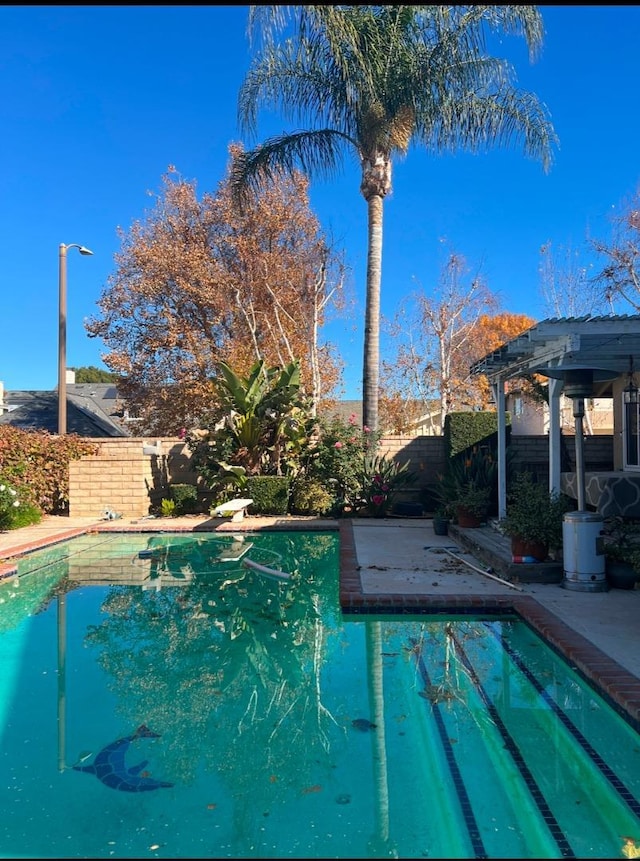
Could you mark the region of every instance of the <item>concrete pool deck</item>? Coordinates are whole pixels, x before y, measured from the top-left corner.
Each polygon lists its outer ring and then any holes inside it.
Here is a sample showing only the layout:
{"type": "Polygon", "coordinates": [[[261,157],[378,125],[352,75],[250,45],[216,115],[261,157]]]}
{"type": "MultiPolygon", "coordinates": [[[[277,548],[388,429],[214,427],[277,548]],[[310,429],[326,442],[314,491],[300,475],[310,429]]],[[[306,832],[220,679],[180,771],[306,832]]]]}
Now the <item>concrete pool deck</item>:
{"type": "Polygon", "coordinates": [[[606,592],[581,592],[564,589],[557,583],[507,582],[465,548],[464,543],[452,536],[436,536],[428,518],[343,519],[339,521],[314,518],[248,516],[238,523],[226,518],[192,517],[105,521],[88,518],[47,517],[38,525],[0,534],[0,578],[15,571],[15,558],[25,553],[89,531],[238,532],[269,529],[340,530],[340,603],[346,613],[455,613],[474,612],[501,613],[515,611],[607,694],[612,702],[638,723],[640,719],[640,590],[610,590],[606,592]]]}

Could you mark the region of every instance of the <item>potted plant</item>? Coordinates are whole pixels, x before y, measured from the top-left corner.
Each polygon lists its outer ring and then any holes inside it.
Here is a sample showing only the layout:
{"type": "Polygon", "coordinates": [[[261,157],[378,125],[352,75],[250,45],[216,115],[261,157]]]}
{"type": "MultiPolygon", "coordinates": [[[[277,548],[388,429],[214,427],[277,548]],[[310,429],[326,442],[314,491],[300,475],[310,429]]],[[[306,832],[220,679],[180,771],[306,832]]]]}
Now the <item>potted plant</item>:
{"type": "Polygon", "coordinates": [[[458,485],[455,501],[456,518],[459,526],[463,528],[475,528],[480,526],[486,515],[489,504],[491,491],[489,487],[479,485],[472,479],[458,485]]]}
{"type": "Polygon", "coordinates": [[[447,463],[445,470],[437,475],[437,480],[427,488],[430,496],[437,503],[436,512],[440,509],[444,509],[449,517],[453,517],[459,526],[466,528],[480,526],[489,512],[496,487],[497,473],[495,463],[489,452],[474,449],[451,458],[447,463]]]}
{"type": "Polygon", "coordinates": [[[570,500],[563,494],[550,492],[543,482],[536,481],[530,472],[516,473],[507,496],[507,508],[506,517],[499,523],[503,533],[511,537],[512,557],[522,559],[530,558],[536,561],[544,561],[551,550],[556,551],[562,546],[562,527],[564,514],[569,510],[570,500]]]}
{"type": "Polygon", "coordinates": [[[604,539],[605,571],[607,582],[612,588],[633,589],[640,581],[640,524],[629,523],[620,517],[616,517],[604,539]]]}
{"type": "Polygon", "coordinates": [[[448,535],[448,529],[451,517],[450,511],[447,506],[441,505],[433,512],[433,527],[435,535],[444,536],[448,535]]]}

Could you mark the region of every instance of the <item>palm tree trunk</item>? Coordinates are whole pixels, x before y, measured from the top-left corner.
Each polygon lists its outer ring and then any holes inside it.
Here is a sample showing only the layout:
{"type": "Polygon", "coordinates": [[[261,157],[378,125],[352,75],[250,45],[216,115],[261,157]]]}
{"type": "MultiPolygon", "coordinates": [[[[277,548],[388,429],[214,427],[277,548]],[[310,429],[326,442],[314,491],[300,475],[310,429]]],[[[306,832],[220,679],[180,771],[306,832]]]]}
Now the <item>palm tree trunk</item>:
{"type": "Polygon", "coordinates": [[[382,245],[383,196],[374,193],[367,199],[368,213],[368,255],[367,260],[363,374],[363,426],[369,428],[373,434],[379,430],[378,408],[379,390],[380,308],[382,245]]]}

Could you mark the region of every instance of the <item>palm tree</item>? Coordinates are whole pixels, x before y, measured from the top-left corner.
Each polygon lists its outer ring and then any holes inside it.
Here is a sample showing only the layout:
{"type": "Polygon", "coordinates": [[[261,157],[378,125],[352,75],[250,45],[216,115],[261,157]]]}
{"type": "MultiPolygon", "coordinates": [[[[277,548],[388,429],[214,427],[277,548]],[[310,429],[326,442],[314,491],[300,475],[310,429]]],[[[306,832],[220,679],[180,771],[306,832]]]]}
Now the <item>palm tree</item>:
{"type": "Polygon", "coordinates": [[[515,71],[509,62],[488,55],[485,43],[490,33],[506,33],[525,37],[532,61],[542,42],[543,28],[540,14],[536,6],[251,6],[248,30],[263,37],[238,97],[238,116],[241,130],[255,134],[259,109],[269,108],[280,112],[303,129],[271,137],[254,149],[240,154],[231,170],[231,181],[239,199],[282,171],[300,169],[309,176],[333,176],[347,151],[357,156],[361,170],[360,190],[368,206],[368,244],[363,367],[363,423],[376,433],[378,429],[380,296],[381,279],[383,201],[391,189],[392,158],[405,155],[411,144],[421,144],[431,152],[484,151],[492,145],[521,141],[526,155],[540,159],[546,172],[556,139],[546,108],[534,94],[515,89],[515,71]],[[276,37],[280,31],[291,36],[278,44],[276,37]]]}

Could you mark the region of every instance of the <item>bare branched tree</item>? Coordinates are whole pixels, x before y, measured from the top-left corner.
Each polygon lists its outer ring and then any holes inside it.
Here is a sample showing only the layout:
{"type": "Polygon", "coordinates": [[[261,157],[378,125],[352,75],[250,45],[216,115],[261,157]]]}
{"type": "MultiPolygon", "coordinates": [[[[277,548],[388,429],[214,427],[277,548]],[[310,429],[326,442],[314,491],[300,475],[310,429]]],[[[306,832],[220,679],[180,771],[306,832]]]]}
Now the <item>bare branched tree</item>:
{"type": "Polygon", "coordinates": [[[617,305],[624,309],[631,309],[635,312],[640,311],[640,186],[621,208],[619,213],[613,219],[613,235],[610,243],[591,239],[592,246],[598,254],[605,258],[606,263],[594,278],[594,282],[599,288],[612,313],[617,305]]]}
{"type": "Polygon", "coordinates": [[[569,246],[561,246],[555,251],[550,240],[541,247],[539,271],[540,279],[540,291],[548,317],[575,317],[593,313],[606,313],[610,305],[601,288],[593,279],[593,262],[586,262],[586,252],[581,252],[569,246]]]}
{"type": "Polygon", "coordinates": [[[401,302],[399,310],[388,330],[397,340],[396,362],[385,364],[385,379],[404,392],[406,398],[411,393],[420,398],[426,408],[436,399],[439,403],[439,415],[433,426],[443,428],[445,416],[455,407],[467,407],[476,400],[472,391],[474,383],[469,374],[469,368],[475,358],[479,357],[474,350],[480,318],[489,310],[497,308],[497,299],[487,287],[479,273],[471,276],[465,258],[456,253],[451,253],[442,269],[437,286],[428,292],[421,287],[401,302]]]}

